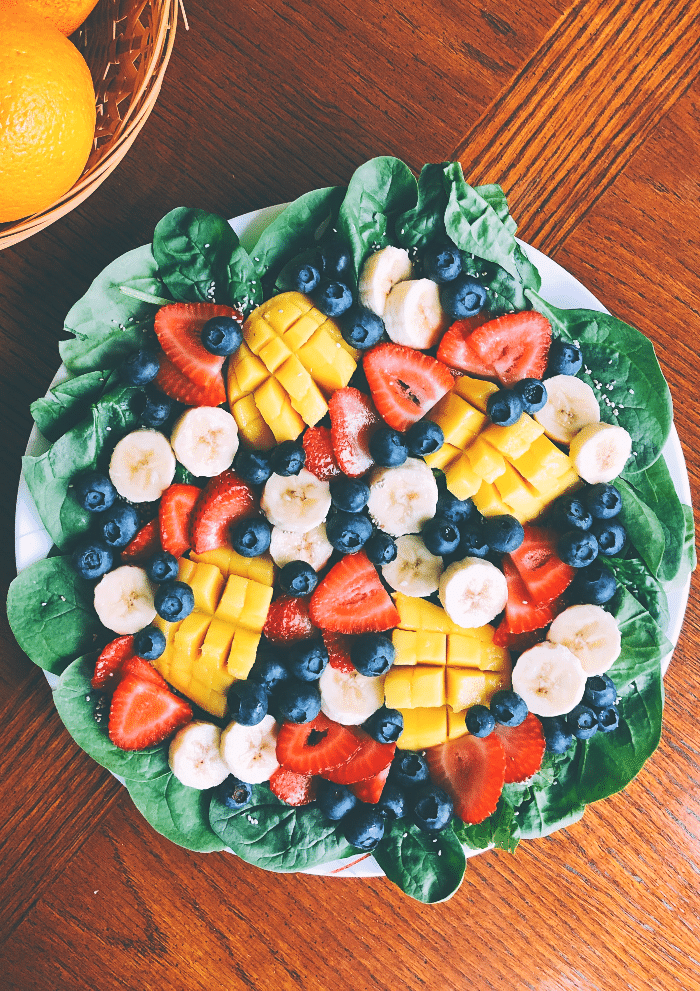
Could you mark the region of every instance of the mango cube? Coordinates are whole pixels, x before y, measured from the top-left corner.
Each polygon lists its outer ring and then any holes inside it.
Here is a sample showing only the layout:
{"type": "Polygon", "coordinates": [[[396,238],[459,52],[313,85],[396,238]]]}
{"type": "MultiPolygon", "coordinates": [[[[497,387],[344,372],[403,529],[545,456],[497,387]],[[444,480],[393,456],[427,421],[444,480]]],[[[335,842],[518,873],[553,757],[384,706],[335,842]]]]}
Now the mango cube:
{"type": "Polygon", "coordinates": [[[491,422],[483,431],[480,436],[507,458],[512,459],[522,456],[539,436],[543,434],[544,428],[534,419],[524,412],[517,422],[509,426],[500,426],[491,422]]]}
{"type": "Polygon", "coordinates": [[[407,709],[403,712],[404,726],[402,734],[396,746],[401,749],[417,750],[443,743],[447,735],[447,715],[450,711],[443,706],[407,709]]]}
{"type": "Polygon", "coordinates": [[[464,398],[478,410],[485,414],[489,397],[499,390],[500,386],[492,382],[466,376],[461,376],[457,379],[454,387],[454,391],[464,398]]]}
{"type": "Polygon", "coordinates": [[[254,393],[255,404],[272,432],[278,444],[286,440],[295,440],[304,428],[304,421],[294,409],[288,396],[281,385],[273,378],[268,378],[254,393]]]}
{"type": "Polygon", "coordinates": [[[495,692],[510,685],[510,675],[503,672],[484,672],[469,668],[446,668],[446,700],[448,705],[455,709],[465,709],[476,704],[488,705],[495,692]]]}
{"type": "Polygon", "coordinates": [[[486,420],[485,416],[471,405],[453,389],[440,399],[430,412],[430,419],[437,423],[443,431],[445,442],[455,447],[463,450],[469,441],[473,439],[481,430],[486,420]]]}
{"type": "Polygon", "coordinates": [[[445,470],[445,481],[448,489],[458,498],[463,500],[473,497],[482,483],[482,478],[474,470],[466,454],[462,454],[456,461],[452,461],[445,470]]]}

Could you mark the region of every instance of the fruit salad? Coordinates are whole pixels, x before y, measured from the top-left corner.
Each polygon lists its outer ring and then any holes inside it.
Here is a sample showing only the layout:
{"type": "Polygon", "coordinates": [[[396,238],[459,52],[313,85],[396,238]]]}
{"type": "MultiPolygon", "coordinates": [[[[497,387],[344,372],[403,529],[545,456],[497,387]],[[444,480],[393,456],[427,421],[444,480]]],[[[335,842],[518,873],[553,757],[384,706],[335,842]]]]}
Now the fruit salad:
{"type": "Polygon", "coordinates": [[[540,295],[540,275],[520,242],[499,186],[467,186],[458,164],[425,165],[418,179],[398,159],[377,158],[358,168],[347,187],[316,190],[287,205],[247,252],[225,219],[193,209],[175,209],[158,224],[151,244],[127,253],[105,269],[68,315],[61,355],[71,376],[31,406],[34,419],[50,445],[46,453],[24,459],[24,477],[55,551],[22,571],[9,590],[8,615],[17,640],[33,661],[60,678],[53,699],[68,730],[85,752],[121,778],[147,822],[168,838],[194,851],[228,850],[263,869],[294,872],[368,854],[405,893],[424,902],[442,901],[458,890],[469,854],[493,846],[507,849],[577,821],[587,805],[625,787],[657,746],[663,717],[662,660],[669,654],[667,589],[686,580],[695,563],[692,512],[680,502],[662,453],[672,422],[671,399],[649,340],[605,312],[558,309],[540,295]]]}

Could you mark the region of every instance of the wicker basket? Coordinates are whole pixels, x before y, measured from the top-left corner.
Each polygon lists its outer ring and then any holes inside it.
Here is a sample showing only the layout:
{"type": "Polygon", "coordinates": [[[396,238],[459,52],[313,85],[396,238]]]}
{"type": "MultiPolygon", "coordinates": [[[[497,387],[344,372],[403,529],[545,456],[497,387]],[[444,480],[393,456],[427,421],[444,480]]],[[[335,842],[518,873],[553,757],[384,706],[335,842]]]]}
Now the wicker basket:
{"type": "Polygon", "coordinates": [[[176,32],[178,0],[100,0],[94,10],[72,39],[84,56],[90,69],[96,93],[97,121],[92,151],[84,171],[73,187],[52,205],[41,212],[19,221],[0,225],[0,249],[15,244],[59,219],[85,200],[116,167],[132,144],[146,121],[156,101],[173,46],[176,32]]]}

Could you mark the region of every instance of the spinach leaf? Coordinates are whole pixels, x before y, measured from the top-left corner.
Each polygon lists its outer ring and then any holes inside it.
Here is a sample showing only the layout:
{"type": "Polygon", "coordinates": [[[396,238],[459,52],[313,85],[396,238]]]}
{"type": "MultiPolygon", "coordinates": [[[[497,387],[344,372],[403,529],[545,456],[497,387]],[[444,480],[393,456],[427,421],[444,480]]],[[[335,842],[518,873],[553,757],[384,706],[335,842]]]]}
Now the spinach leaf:
{"type": "Polygon", "coordinates": [[[622,642],[621,654],[608,672],[622,697],[627,688],[650,672],[659,671],[661,659],[672,649],[672,645],[645,607],[624,587],[619,587],[613,598],[604,608],[613,614],[621,632],[622,642]]]}
{"type": "Polygon", "coordinates": [[[523,283],[510,275],[498,265],[486,262],[480,258],[463,253],[463,271],[471,275],[486,288],[487,292],[484,307],[485,312],[491,317],[495,317],[518,310],[529,309],[530,305],[523,283]]]}
{"type": "Polygon", "coordinates": [[[78,657],[66,668],[53,695],[55,705],[67,730],[78,745],[99,764],[122,778],[146,780],[169,773],[167,746],[163,745],[138,751],[125,751],[115,746],[109,739],[106,725],[98,725],[94,718],[94,703],[101,694],[92,688],[91,679],[95,662],[95,654],[78,657]]]}
{"type": "Polygon", "coordinates": [[[59,343],[59,352],[68,369],[77,374],[84,372],[116,367],[129,352],[145,345],[152,338],[153,320],[158,306],[129,296],[119,291],[122,285],[156,296],[165,297],[169,295],[159,273],[149,244],[128,252],[115,260],[98,275],[82,298],[75,303],[65,319],[64,329],[74,337],[59,343]]]}
{"type": "Polygon", "coordinates": [[[692,573],[697,566],[697,559],[695,535],[695,524],[692,506],[683,504],[682,506],[685,522],[685,536],[683,552],[683,559],[685,563],[685,569],[687,573],[692,573]]]}
{"type": "Polygon", "coordinates": [[[685,515],[664,458],[662,456],[646,470],[626,477],[638,497],[637,505],[640,499],[652,510],[662,531],[664,540],[664,550],[655,575],[661,582],[668,583],[674,580],[682,566],[685,541],[685,515]]]}
{"type": "Polygon", "coordinates": [[[134,398],[140,390],[131,386],[120,385],[93,403],[90,415],[52,444],[48,451],[38,457],[24,457],[22,462],[24,475],[42,521],[56,545],[63,550],[74,537],[87,530],[93,515],[81,508],[69,491],[71,479],[82,470],[97,467],[107,467],[109,454],[118,440],[137,425],[138,415],[132,408],[134,398]]]}
{"type": "Polygon", "coordinates": [[[291,203],[263,232],[250,254],[259,276],[275,275],[290,259],[318,240],[317,235],[320,229],[335,224],[340,205],[345,195],[344,187],[328,187],[306,193],[291,203]]]}
{"type": "Polygon", "coordinates": [[[50,394],[31,403],[30,412],[39,430],[47,440],[54,441],[78,422],[88,410],[91,404],[105,392],[115,387],[118,381],[116,374],[105,369],[86,373],[58,384],[50,390],[50,394]]]}
{"type": "Polygon", "coordinates": [[[250,806],[238,811],[231,810],[214,795],[210,809],[211,827],[224,843],[246,862],[273,871],[298,871],[330,861],[350,856],[355,852],[340,834],[338,829],[325,818],[318,808],[311,806],[293,808],[279,801],[266,787],[256,785],[250,806]]]}
{"type": "Polygon", "coordinates": [[[32,661],[42,668],[59,675],[71,661],[95,647],[95,642],[103,631],[93,607],[93,584],[79,577],[66,558],[57,556],[38,561],[21,572],[9,586],[7,608],[9,624],[18,643],[32,661]]]}
{"type": "Polygon", "coordinates": [[[388,878],[410,896],[422,902],[430,904],[447,900],[456,892],[462,881],[466,865],[464,850],[451,824],[439,833],[430,836],[416,826],[400,820],[392,823],[374,853],[374,857],[388,878]]]}
{"type": "Polygon", "coordinates": [[[137,808],[154,829],[170,840],[187,849],[199,852],[210,852],[223,850],[225,845],[209,826],[209,810],[212,797],[212,791],[202,791],[182,785],[172,773],[168,773],[146,780],[127,779],[125,783],[130,796],[137,808]]]}
{"type": "Polygon", "coordinates": [[[422,249],[432,240],[445,236],[444,214],[447,203],[447,196],[444,183],[444,173],[447,163],[425,165],[422,169],[417,183],[417,205],[406,211],[396,219],[396,234],[398,245],[408,249],[413,248],[422,249]]]}
{"type": "Polygon", "coordinates": [[[489,184],[474,187],[476,193],[484,199],[492,208],[501,222],[509,233],[514,233],[517,228],[517,224],[510,215],[509,208],[506,197],[500,185],[496,184],[489,184]]]}
{"type": "Polygon", "coordinates": [[[624,587],[651,616],[654,621],[664,632],[667,628],[669,623],[669,615],[667,597],[661,585],[650,573],[644,562],[636,558],[606,558],[606,564],[614,573],[618,583],[624,587]]]}
{"type": "Polygon", "coordinates": [[[546,754],[541,771],[527,784],[505,785],[502,796],[515,807],[515,817],[523,840],[547,835],[576,822],[583,816],[585,805],[579,798],[576,790],[579,759],[579,748],[583,745],[577,744],[565,755],[546,754]]]}
{"type": "Polygon", "coordinates": [[[615,487],[619,490],[622,500],[622,507],[619,518],[625,528],[627,536],[653,576],[658,575],[665,550],[666,542],[664,530],[656,514],[644,501],[634,488],[621,477],[615,480],[615,487]]]}
{"type": "Polygon", "coordinates": [[[466,824],[457,820],[454,827],[456,835],[464,847],[468,850],[484,850],[491,846],[497,847],[513,853],[518,846],[520,835],[520,829],[514,807],[501,795],[497,808],[493,814],[481,823],[477,824],[466,824]]]}

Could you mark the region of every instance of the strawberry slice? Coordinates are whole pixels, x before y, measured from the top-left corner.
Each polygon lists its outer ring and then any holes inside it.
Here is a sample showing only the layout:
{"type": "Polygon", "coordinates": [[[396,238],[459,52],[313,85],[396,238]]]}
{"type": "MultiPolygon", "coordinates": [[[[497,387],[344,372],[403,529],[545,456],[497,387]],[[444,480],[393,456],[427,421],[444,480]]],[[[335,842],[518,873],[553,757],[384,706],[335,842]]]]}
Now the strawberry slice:
{"type": "Polygon", "coordinates": [[[541,629],[517,634],[510,631],[505,615],[494,633],[493,643],[497,646],[505,647],[516,653],[520,653],[544,641],[546,637],[546,629],[541,629]]]}
{"type": "Polygon", "coordinates": [[[242,326],[244,316],[237,310],[226,306],[206,303],[189,303],[179,302],[160,307],[155,316],[154,329],[159,342],[166,356],[184,376],[199,386],[209,387],[214,379],[220,375],[225,358],[211,353],[201,344],[201,334],[206,321],[216,317],[227,317],[235,320],[242,326]]]}
{"type": "Polygon", "coordinates": [[[545,317],[534,310],[503,315],[479,326],[469,336],[468,343],[480,360],[494,368],[500,382],[505,386],[510,386],[525,378],[542,378],[546,368],[551,340],[551,325],[545,317]]]}
{"type": "Polygon", "coordinates": [[[344,673],[349,673],[356,670],[350,656],[350,640],[346,635],[323,629],[322,636],[329,658],[329,666],[344,673]]]}
{"type": "Polygon", "coordinates": [[[132,656],[123,662],[119,671],[120,678],[132,675],[143,680],[149,681],[168,690],[168,684],[162,676],[149,661],[139,656],[132,656]]]}
{"type": "Polygon", "coordinates": [[[157,517],[144,525],[121,551],[122,560],[136,562],[144,560],[161,550],[159,521],[157,517]]]}
{"type": "Polygon", "coordinates": [[[268,783],[273,794],[287,805],[297,807],[308,804],[316,798],[317,779],[311,775],[302,774],[279,766],[272,774],[268,783]]]}
{"type": "Polygon", "coordinates": [[[573,580],[576,571],[560,559],[557,553],[557,532],[551,529],[525,525],[524,530],[525,534],[523,542],[518,549],[507,556],[515,567],[526,587],[530,597],[540,606],[550,603],[561,595],[573,580]]]}
{"type": "Polygon", "coordinates": [[[96,662],[91,684],[94,689],[109,690],[119,682],[117,675],[125,661],[135,656],[133,649],[133,635],[124,635],[113,640],[104,647],[96,662]]]}
{"type": "Polygon", "coordinates": [[[160,743],[193,719],[191,706],[165,688],[131,673],[122,679],[113,694],[110,709],[108,728],[109,738],[114,744],[124,750],[140,750],[160,743]]]}
{"type": "Polygon", "coordinates": [[[314,628],[309,615],[309,597],[296,597],[283,595],[270,604],[263,630],[264,636],[272,643],[287,643],[307,639],[312,635],[314,628]]]}
{"type": "Polygon", "coordinates": [[[555,616],[551,603],[542,605],[534,601],[514,564],[505,555],[500,563],[508,586],[508,598],[505,610],[505,618],[510,634],[518,634],[538,630],[549,625],[555,616]]]}
{"type": "Polygon", "coordinates": [[[428,749],[425,755],[433,783],[444,789],[453,800],[455,811],[465,823],[479,824],[495,811],[505,782],[506,759],[503,745],[494,733],[482,739],[469,734],[428,749]]]}
{"type": "Polygon", "coordinates": [[[312,623],[323,629],[348,634],[383,631],[395,627],[399,621],[398,611],[381,582],[375,568],[364,553],[360,552],[346,556],[333,566],[317,587],[311,598],[309,611],[312,623]]]}
{"type": "Polygon", "coordinates": [[[305,724],[284,723],[278,734],[276,747],[277,761],[285,768],[305,775],[324,774],[332,768],[346,763],[360,747],[361,742],[351,729],[330,720],[321,712],[314,720],[305,724]]]}
{"type": "Polygon", "coordinates": [[[351,730],[360,742],[359,749],[344,763],[338,766],[322,772],[321,776],[337,784],[351,784],[364,781],[389,768],[396,748],[396,743],[379,743],[358,727],[352,727],[351,730]]]}
{"type": "Polygon", "coordinates": [[[330,428],[323,426],[315,426],[307,429],[303,435],[302,442],[305,453],[305,468],[322,480],[327,481],[342,474],[335,458],[330,428]]]}
{"type": "Polygon", "coordinates": [[[388,764],[384,769],[374,776],[363,781],[353,783],[349,786],[354,795],[361,801],[366,803],[375,804],[380,800],[387,779],[392,765],[388,764]]]}
{"type": "Polygon", "coordinates": [[[161,356],[159,370],[153,383],[166,395],[188,406],[218,406],[226,400],[226,396],[223,378],[220,373],[211,379],[206,386],[198,385],[181,372],[167,357],[161,356]]]}
{"type": "Polygon", "coordinates": [[[384,343],[364,354],[363,367],[375,407],[385,422],[395,430],[403,431],[423,417],[453,386],[454,378],[449,368],[440,361],[412,348],[392,343],[384,343]]]}
{"type": "Polygon", "coordinates": [[[210,480],[202,491],[194,509],[190,526],[191,547],[197,554],[225,546],[230,546],[229,532],[233,524],[254,514],[258,508],[256,497],[252,489],[229,468],[210,480]]]}
{"type": "Polygon", "coordinates": [[[448,329],[441,340],[437,350],[437,358],[449,366],[479,377],[496,379],[497,375],[494,367],[483,361],[469,343],[469,339],[473,331],[486,321],[481,317],[477,316],[456,321],[448,329]]]}
{"type": "Polygon", "coordinates": [[[331,422],[331,434],[333,449],[337,463],[343,472],[350,477],[358,477],[366,472],[374,463],[369,451],[369,438],[382,423],[369,397],[352,387],[343,387],[335,391],[330,398],[328,403],[331,422]]]}
{"type": "Polygon", "coordinates": [[[498,723],[494,732],[502,744],[506,760],[505,783],[519,783],[525,781],[538,771],[541,766],[545,750],[545,741],[541,721],[532,713],[528,713],[526,719],[518,727],[509,727],[498,723]]]}
{"type": "Polygon", "coordinates": [[[179,558],[191,548],[190,535],[190,523],[194,508],[202,492],[198,487],[181,483],[174,483],[163,492],[159,506],[158,526],[159,530],[159,541],[164,551],[170,553],[179,558]]]}

